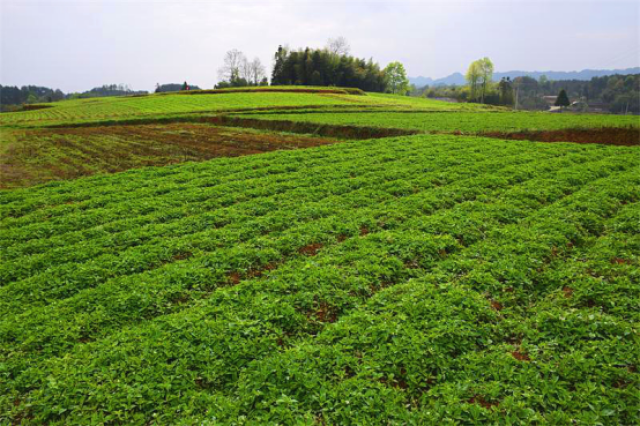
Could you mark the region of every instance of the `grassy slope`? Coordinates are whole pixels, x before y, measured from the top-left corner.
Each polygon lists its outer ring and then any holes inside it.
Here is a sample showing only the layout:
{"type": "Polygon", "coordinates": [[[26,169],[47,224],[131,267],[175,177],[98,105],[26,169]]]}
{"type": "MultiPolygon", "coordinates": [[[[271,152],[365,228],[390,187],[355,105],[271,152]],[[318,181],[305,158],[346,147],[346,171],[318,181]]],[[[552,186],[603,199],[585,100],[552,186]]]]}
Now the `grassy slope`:
{"type": "Polygon", "coordinates": [[[412,99],[387,95],[366,95],[368,96],[315,93],[276,93],[260,92],[250,93],[199,94],[194,95],[162,94],[137,97],[112,97],[70,100],[48,104],[52,107],[39,110],[0,114],[0,126],[41,126],[98,121],[127,120],[189,113],[218,112],[262,108],[266,109],[316,107],[380,107],[425,110],[453,110],[473,108],[478,110],[482,106],[455,105],[424,99],[412,99]]]}
{"type": "Polygon", "coordinates": [[[106,120],[121,120],[182,113],[231,110],[266,107],[319,106],[349,104],[349,99],[362,97],[351,95],[327,95],[291,93],[232,93],[221,95],[159,95],[139,97],[120,97],[73,100],[54,103],[51,108],[0,115],[0,125],[31,126],[106,120]]]}
{"type": "MultiPolygon", "coordinates": [[[[137,170],[0,192],[0,423],[47,424],[272,424],[448,424],[636,424],[640,309],[640,153],[637,148],[559,143],[551,145],[470,137],[420,135],[407,137],[343,143],[324,147],[137,170]]],[[[168,115],[211,109],[226,110],[266,106],[301,106],[432,110],[470,107],[382,95],[234,94],[81,100],[50,109],[16,114],[29,126],[168,115]]],[[[629,124],[626,117],[496,113],[350,114],[298,114],[325,120],[348,119],[350,124],[452,130],[451,120],[468,120],[473,130],[497,116],[491,125],[509,129],[521,116],[525,126],[563,127],[563,120],[594,126],[629,124]]],[[[19,123],[2,114],[3,125],[19,123]]]]}

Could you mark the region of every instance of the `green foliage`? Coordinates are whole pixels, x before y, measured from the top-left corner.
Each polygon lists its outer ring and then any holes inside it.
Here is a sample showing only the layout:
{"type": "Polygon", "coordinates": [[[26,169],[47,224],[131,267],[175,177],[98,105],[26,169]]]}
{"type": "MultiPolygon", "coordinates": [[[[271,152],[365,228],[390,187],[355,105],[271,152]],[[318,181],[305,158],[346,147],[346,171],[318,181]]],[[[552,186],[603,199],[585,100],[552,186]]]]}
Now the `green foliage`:
{"type": "MultiPolygon", "coordinates": [[[[183,84],[175,83],[169,83],[167,84],[157,84],[155,91],[155,93],[174,92],[178,92],[185,89],[183,89],[183,84]]],[[[190,90],[201,90],[199,86],[193,85],[188,85],[190,86],[190,90]]]]}
{"type": "Polygon", "coordinates": [[[570,101],[565,90],[563,88],[559,93],[559,94],[555,102],[555,106],[557,106],[566,107],[570,105],[570,101]]]}
{"type": "Polygon", "coordinates": [[[486,58],[479,59],[471,63],[466,73],[465,77],[470,88],[470,101],[481,101],[481,103],[485,103],[485,99],[489,87],[492,81],[494,66],[492,62],[489,58],[485,57],[486,58]]]}
{"type": "Polygon", "coordinates": [[[637,355],[638,288],[634,284],[639,258],[640,157],[634,148],[515,142],[469,137],[421,135],[332,145],[327,147],[160,168],[150,168],[0,193],[1,240],[0,335],[0,422],[31,424],[228,424],[313,423],[341,424],[528,423],[555,424],[587,423],[632,424],[636,422],[637,355]]]}
{"type": "Polygon", "coordinates": [[[0,85],[0,111],[11,111],[21,104],[31,104],[41,102],[53,102],[61,100],[65,97],[64,93],[58,89],[54,90],[46,87],[32,86],[23,86],[20,88],[13,86],[4,86],[0,85]]]}
{"type": "Polygon", "coordinates": [[[406,73],[405,69],[402,63],[398,62],[392,62],[385,67],[384,72],[388,80],[388,89],[389,93],[405,95],[409,89],[409,82],[406,73]]]}
{"type": "MultiPolygon", "coordinates": [[[[534,424],[547,425],[638,424],[640,289],[640,154],[637,147],[520,142],[461,135],[420,135],[352,141],[322,147],[127,171],[0,193],[0,424],[49,425],[126,424],[214,425],[223,424],[534,424]]],[[[331,124],[473,134],[486,131],[640,126],[637,116],[513,113],[485,105],[455,104],[383,94],[353,95],[326,88],[303,88],[304,93],[271,86],[261,91],[234,90],[60,102],[47,109],[2,115],[0,124],[6,127],[68,126],[100,123],[193,120],[215,113],[245,113],[254,119],[303,121],[318,126],[331,124]]]]}
{"type": "Polygon", "coordinates": [[[430,106],[436,110],[419,112],[403,111],[373,112],[369,111],[331,112],[317,112],[301,114],[287,113],[267,113],[256,115],[262,119],[298,121],[339,125],[407,129],[438,133],[443,132],[459,132],[467,134],[473,134],[490,131],[505,132],[534,130],[584,129],[610,127],[640,127],[640,119],[636,116],[627,116],[582,114],[560,115],[532,112],[504,112],[479,110],[468,104],[449,104],[425,99],[407,98],[408,104],[426,109],[430,106]],[[457,111],[454,115],[449,111],[457,111]]]}
{"type": "Polygon", "coordinates": [[[371,92],[384,92],[387,87],[385,73],[380,70],[379,65],[371,60],[360,59],[347,55],[340,55],[325,49],[310,49],[290,50],[280,46],[274,56],[275,63],[272,73],[271,85],[319,85],[356,88],[371,92]]]}

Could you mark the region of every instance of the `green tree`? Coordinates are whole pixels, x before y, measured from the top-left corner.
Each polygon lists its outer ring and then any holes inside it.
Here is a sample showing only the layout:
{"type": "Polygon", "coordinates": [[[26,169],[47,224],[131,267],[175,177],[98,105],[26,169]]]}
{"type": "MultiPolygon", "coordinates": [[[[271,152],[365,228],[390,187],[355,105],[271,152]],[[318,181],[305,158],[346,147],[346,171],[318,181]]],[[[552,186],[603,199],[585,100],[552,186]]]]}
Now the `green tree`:
{"type": "Polygon", "coordinates": [[[468,83],[470,91],[470,100],[475,101],[477,97],[478,84],[481,76],[480,61],[478,60],[471,63],[466,73],[465,77],[468,83]]]}
{"type": "Polygon", "coordinates": [[[275,56],[275,62],[272,75],[271,83],[284,85],[299,84],[324,85],[330,86],[359,88],[365,91],[382,92],[388,90],[387,77],[378,64],[370,60],[361,59],[346,55],[340,56],[326,49],[316,49],[308,48],[290,51],[280,46],[275,56]]]}
{"type": "Polygon", "coordinates": [[[500,104],[505,105],[513,105],[513,86],[511,81],[509,77],[505,78],[503,77],[498,84],[498,88],[500,100],[500,104]]]}
{"type": "Polygon", "coordinates": [[[405,94],[409,89],[409,81],[406,75],[406,71],[402,63],[396,61],[388,64],[384,71],[384,72],[388,79],[389,89],[391,93],[398,94],[405,94]]]}
{"type": "Polygon", "coordinates": [[[494,66],[492,62],[488,57],[483,57],[485,58],[479,60],[479,66],[481,82],[482,92],[482,103],[485,103],[485,99],[487,92],[487,90],[491,83],[493,78],[494,66]]]}
{"type": "Polygon", "coordinates": [[[555,102],[555,106],[566,107],[570,105],[570,101],[565,90],[563,88],[559,93],[559,94],[555,102]]]}

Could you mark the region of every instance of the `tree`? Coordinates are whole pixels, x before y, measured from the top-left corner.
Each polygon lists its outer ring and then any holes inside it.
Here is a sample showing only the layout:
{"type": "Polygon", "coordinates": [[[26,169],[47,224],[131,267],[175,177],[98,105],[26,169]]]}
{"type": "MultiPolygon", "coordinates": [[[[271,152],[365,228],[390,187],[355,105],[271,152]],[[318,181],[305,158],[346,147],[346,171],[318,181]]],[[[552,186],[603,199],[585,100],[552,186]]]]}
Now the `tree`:
{"type": "Polygon", "coordinates": [[[389,88],[390,92],[396,94],[396,93],[405,94],[409,89],[409,82],[407,78],[405,69],[402,63],[396,61],[388,64],[384,71],[385,74],[388,80],[389,88]]]}
{"type": "Polygon", "coordinates": [[[218,76],[220,80],[228,82],[232,84],[240,79],[241,73],[241,68],[246,61],[244,54],[236,49],[232,49],[226,53],[224,60],[223,66],[218,70],[218,76]]]}
{"type": "Polygon", "coordinates": [[[484,104],[487,92],[493,77],[494,66],[491,60],[487,57],[479,59],[471,63],[465,76],[471,92],[471,99],[477,101],[478,96],[478,92],[480,89],[481,101],[484,104]]]}
{"type": "Polygon", "coordinates": [[[481,71],[479,61],[475,61],[470,64],[466,73],[465,77],[468,83],[470,91],[470,100],[477,100],[477,95],[478,83],[480,79],[481,71]]]}
{"type": "Polygon", "coordinates": [[[350,51],[350,46],[346,38],[340,36],[336,38],[328,40],[326,48],[328,51],[334,55],[339,56],[349,55],[350,51]]]}
{"type": "Polygon", "coordinates": [[[289,56],[289,49],[280,45],[274,56],[274,65],[272,70],[271,83],[273,85],[282,85],[287,84],[287,72],[286,68],[287,64],[287,60],[289,56]]]}
{"type": "Polygon", "coordinates": [[[494,67],[493,63],[487,56],[477,62],[479,62],[480,77],[482,81],[482,103],[485,103],[485,99],[488,87],[491,83],[493,77],[494,67]]]}
{"type": "Polygon", "coordinates": [[[505,105],[513,105],[513,90],[512,83],[509,77],[503,78],[498,84],[498,88],[500,99],[500,104],[505,105]]]}
{"type": "Polygon", "coordinates": [[[563,88],[559,93],[559,94],[555,102],[555,106],[566,107],[570,105],[570,101],[565,90],[563,88]]]}
{"type": "Polygon", "coordinates": [[[259,58],[255,57],[251,62],[248,62],[248,71],[246,79],[254,86],[258,86],[262,80],[266,78],[266,71],[259,58]]]}
{"type": "Polygon", "coordinates": [[[231,85],[237,86],[244,85],[257,86],[264,77],[266,77],[266,71],[259,58],[255,57],[251,62],[246,57],[242,57],[240,67],[240,78],[233,81],[230,81],[231,85]],[[246,84],[239,84],[243,82],[246,84]]]}

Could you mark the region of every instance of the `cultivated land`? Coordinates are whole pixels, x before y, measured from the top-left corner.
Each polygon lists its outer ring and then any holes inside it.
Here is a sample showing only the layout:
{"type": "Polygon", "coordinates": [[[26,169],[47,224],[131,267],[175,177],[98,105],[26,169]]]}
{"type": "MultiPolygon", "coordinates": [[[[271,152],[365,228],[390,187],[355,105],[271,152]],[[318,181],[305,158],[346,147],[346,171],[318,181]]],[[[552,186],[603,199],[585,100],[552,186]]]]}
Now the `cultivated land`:
{"type": "Polygon", "coordinates": [[[640,378],[640,154],[638,117],[523,113],[383,95],[351,94],[315,88],[297,93],[281,88],[272,92],[201,93],[61,102],[51,108],[0,115],[3,187],[0,200],[0,424],[316,424],[639,424],[640,378]],[[601,143],[543,143],[502,138],[592,142],[601,143]]]}

